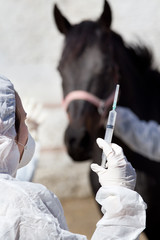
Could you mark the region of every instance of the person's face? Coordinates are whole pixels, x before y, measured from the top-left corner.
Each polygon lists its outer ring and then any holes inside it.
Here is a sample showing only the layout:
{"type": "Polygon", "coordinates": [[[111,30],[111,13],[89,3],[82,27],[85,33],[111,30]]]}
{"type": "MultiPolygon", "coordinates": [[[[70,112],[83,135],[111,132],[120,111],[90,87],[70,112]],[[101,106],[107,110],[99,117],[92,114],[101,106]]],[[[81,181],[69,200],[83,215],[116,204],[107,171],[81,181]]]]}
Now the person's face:
{"type": "Polygon", "coordinates": [[[27,115],[24,109],[20,98],[17,92],[15,92],[16,106],[16,111],[15,116],[16,114],[15,126],[17,134],[16,139],[18,146],[20,154],[20,161],[24,150],[24,146],[26,145],[28,137],[28,128],[25,122],[27,115]]]}

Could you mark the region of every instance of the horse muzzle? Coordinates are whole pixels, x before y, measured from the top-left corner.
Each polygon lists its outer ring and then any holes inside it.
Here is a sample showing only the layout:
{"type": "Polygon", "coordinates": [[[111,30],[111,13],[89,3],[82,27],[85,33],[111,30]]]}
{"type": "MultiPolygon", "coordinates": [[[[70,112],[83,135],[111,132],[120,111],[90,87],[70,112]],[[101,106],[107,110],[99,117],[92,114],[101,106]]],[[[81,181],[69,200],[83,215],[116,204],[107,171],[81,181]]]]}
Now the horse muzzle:
{"type": "Polygon", "coordinates": [[[89,159],[92,158],[93,140],[92,140],[90,135],[86,128],[84,127],[78,128],[77,126],[76,128],[69,125],[66,130],[65,132],[64,139],[65,143],[68,153],[73,160],[76,161],[84,161],[89,159]]]}

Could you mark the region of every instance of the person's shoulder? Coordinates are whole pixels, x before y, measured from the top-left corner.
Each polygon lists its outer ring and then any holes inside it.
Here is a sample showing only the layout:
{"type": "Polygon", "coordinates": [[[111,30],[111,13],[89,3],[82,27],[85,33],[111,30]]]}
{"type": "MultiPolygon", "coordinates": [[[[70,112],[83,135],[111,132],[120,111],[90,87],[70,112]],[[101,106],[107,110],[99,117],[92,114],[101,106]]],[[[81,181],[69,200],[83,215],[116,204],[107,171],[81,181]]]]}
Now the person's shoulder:
{"type": "Polygon", "coordinates": [[[32,194],[36,195],[40,195],[42,194],[47,195],[45,194],[50,194],[51,192],[46,186],[40,183],[33,182],[23,181],[16,180],[16,185],[19,185],[20,189],[21,188],[28,193],[32,195],[32,194]]]}

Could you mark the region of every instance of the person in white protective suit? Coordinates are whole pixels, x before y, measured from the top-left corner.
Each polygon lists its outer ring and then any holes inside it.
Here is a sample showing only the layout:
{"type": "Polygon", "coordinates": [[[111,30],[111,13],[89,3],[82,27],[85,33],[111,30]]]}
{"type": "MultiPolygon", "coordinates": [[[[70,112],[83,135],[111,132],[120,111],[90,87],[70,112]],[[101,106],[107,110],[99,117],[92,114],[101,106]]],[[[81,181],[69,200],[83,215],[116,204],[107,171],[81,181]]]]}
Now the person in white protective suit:
{"type": "Polygon", "coordinates": [[[159,124],[155,121],[151,120],[147,122],[139,119],[129,108],[121,107],[117,107],[116,112],[117,110],[117,118],[114,131],[115,136],[119,137],[120,139],[134,151],[150,159],[155,161],[160,162],[160,124],[159,124]]]}
{"type": "MultiPolygon", "coordinates": [[[[68,229],[61,204],[57,197],[44,186],[40,184],[24,181],[20,181],[15,178],[17,169],[27,164],[32,157],[35,145],[33,139],[30,135],[25,123],[26,115],[19,95],[15,92],[13,84],[7,78],[0,76],[0,194],[0,239],[3,240],[76,240],[87,240],[86,236],[78,234],[71,233],[68,229]]],[[[102,139],[98,139],[97,142],[100,148],[102,148],[107,157],[107,170],[96,164],[91,165],[92,170],[98,174],[100,183],[102,186],[99,190],[96,196],[97,202],[102,205],[103,216],[99,221],[93,234],[92,240],[114,239],[129,240],[137,239],[145,227],[146,213],[146,205],[140,195],[134,189],[136,181],[136,175],[135,171],[125,157],[121,148],[115,144],[108,144],[102,139]]]]}

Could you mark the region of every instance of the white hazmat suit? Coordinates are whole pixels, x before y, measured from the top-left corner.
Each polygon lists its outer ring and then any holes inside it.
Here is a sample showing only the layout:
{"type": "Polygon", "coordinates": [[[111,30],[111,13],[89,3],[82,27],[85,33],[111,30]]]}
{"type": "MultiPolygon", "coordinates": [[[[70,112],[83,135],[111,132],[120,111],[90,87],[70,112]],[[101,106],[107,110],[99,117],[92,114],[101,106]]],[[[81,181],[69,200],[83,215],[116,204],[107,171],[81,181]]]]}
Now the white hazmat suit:
{"type": "Polygon", "coordinates": [[[117,107],[117,117],[114,134],[118,137],[125,143],[134,151],[150,159],[155,161],[160,162],[160,125],[156,122],[152,120],[148,121],[149,122],[145,121],[139,119],[130,109],[123,107],[117,107]]]}
{"type": "MultiPolygon", "coordinates": [[[[3,240],[75,240],[87,240],[86,236],[72,233],[68,230],[61,204],[57,197],[44,186],[39,184],[17,180],[14,176],[19,166],[19,158],[20,156],[17,144],[14,139],[15,135],[15,97],[14,88],[11,82],[7,79],[1,76],[0,79],[0,193],[0,239],[3,240]]],[[[96,199],[102,206],[103,217],[97,224],[96,229],[91,240],[116,239],[129,240],[138,239],[138,237],[145,227],[145,212],[146,206],[141,197],[134,189],[136,176],[134,170],[125,157],[122,150],[119,146],[113,144],[110,146],[101,139],[98,139],[98,145],[103,148],[108,160],[108,169],[104,169],[96,164],[91,165],[92,169],[98,174],[100,182],[102,186],[97,193],[96,199]]]]}

